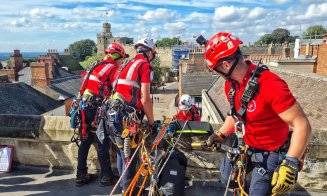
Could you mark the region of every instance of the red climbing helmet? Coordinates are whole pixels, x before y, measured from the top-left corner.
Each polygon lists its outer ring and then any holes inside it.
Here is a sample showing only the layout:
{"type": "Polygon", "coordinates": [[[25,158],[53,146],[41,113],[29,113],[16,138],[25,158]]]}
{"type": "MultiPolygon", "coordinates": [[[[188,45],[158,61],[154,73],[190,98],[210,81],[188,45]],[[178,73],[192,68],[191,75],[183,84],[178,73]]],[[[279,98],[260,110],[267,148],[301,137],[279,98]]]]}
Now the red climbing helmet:
{"type": "Polygon", "coordinates": [[[240,45],[244,42],[243,41],[227,32],[220,32],[215,35],[206,43],[205,52],[205,57],[207,61],[208,66],[210,69],[214,69],[217,65],[217,62],[221,59],[225,57],[229,56],[235,53],[240,45]]]}
{"type": "Polygon", "coordinates": [[[104,52],[105,56],[106,55],[109,53],[116,53],[120,55],[124,58],[128,58],[129,56],[129,55],[125,53],[125,50],[121,44],[114,42],[110,44],[109,44],[107,48],[104,52]]]}

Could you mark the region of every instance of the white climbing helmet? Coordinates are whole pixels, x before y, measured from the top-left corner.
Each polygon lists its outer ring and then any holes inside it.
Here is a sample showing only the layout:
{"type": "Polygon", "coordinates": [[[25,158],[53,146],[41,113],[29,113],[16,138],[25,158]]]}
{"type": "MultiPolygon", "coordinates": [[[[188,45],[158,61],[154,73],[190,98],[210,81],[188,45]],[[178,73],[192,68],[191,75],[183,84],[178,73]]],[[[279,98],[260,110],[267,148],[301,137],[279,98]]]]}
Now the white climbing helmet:
{"type": "Polygon", "coordinates": [[[155,41],[154,43],[153,39],[145,38],[141,38],[134,46],[134,47],[136,50],[138,46],[142,45],[150,49],[154,52],[155,52],[156,46],[155,41]]]}
{"type": "Polygon", "coordinates": [[[192,97],[188,94],[185,94],[180,97],[178,106],[180,110],[187,110],[191,109],[193,104],[194,104],[194,101],[192,97]]]}

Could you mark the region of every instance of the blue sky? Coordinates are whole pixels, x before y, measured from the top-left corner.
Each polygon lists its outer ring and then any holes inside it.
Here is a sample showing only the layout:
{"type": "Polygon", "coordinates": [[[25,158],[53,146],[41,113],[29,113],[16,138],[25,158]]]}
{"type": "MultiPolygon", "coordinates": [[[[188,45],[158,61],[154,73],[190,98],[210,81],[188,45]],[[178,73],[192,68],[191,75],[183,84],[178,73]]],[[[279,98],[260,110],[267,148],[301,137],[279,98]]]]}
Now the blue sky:
{"type": "Polygon", "coordinates": [[[10,52],[17,48],[24,52],[35,51],[46,51],[50,49],[56,49],[62,51],[75,41],[88,38],[96,41],[96,33],[102,32],[102,23],[108,20],[112,26],[111,30],[114,36],[124,36],[133,37],[135,41],[144,36],[156,39],[179,36],[182,41],[194,42],[192,36],[202,34],[208,38],[220,31],[230,32],[241,38],[245,43],[257,41],[262,34],[270,33],[277,28],[286,28],[294,35],[298,35],[311,25],[319,24],[327,28],[327,2],[323,0],[236,0],[229,1],[219,0],[137,0],[130,1],[124,0],[27,0],[2,0],[0,8],[0,52],[10,52]]]}

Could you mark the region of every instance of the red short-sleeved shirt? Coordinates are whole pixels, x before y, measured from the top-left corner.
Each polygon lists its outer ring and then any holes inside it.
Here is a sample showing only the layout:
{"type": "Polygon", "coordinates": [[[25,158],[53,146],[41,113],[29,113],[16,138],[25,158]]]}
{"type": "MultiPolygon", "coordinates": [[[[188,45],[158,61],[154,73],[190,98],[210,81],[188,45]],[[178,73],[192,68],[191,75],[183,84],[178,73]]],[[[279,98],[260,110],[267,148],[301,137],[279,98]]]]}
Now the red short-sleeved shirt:
{"type": "Polygon", "coordinates": [[[194,105],[193,105],[190,111],[185,115],[184,114],[182,110],[179,110],[178,114],[177,112],[177,119],[185,121],[189,120],[192,121],[200,121],[200,115],[199,115],[197,107],[194,105]]]}
{"type": "MultiPolygon", "coordinates": [[[[290,91],[285,81],[275,74],[269,71],[264,71],[261,75],[258,81],[259,85],[259,89],[258,92],[250,102],[246,114],[245,132],[244,139],[245,143],[251,147],[271,151],[275,150],[285,143],[289,132],[289,126],[278,115],[291,107],[296,101],[296,100],[290,91]]],[[[235,107],[237,112],[241,105],[241,98],[247,83],[251,76],[250,75],[251,71],[257,67],[249,61],[246,61],[250,66],[243,81],[240,85],[236,84],[235,101],[235,107]]],[[[226,81],[225,86],[225,92],[228,99],[229,99],[228,93],[231,86],[231,82],[226,81]]]]}
{"type": "MultiPolygon", "coordinates": [[[[143,55],[139,54],[134,57],[135,61],[140,59],[144,61],[143,62],[138,69],[138,81],[136,82],[140,82],[139,86],[141,87],[141,83],[151,83],[153,79],[153,75],[154,75],[152,66],[151,65],[143,55]]],[[[116,92],[120,93],[127,101],[131,101],[132,99],[132,87],[127,85],[117,85],[116,92]]],[[[135,107],[140,110],[143,108],[141,101],[140,102],[141,96],[141,89],[137,89],[136,94],[135,92],[136,98],[136,103],[135,107]]],[[[119,75],[119,79],[123,78],[123,75],[126,75],[130,68],[130,66],[134,63],[130,62],[123,70],[120,76],[119,75]]],[[[117,71],[115,78],[117,78],[118,76],[119,71],[117,71]]]]}

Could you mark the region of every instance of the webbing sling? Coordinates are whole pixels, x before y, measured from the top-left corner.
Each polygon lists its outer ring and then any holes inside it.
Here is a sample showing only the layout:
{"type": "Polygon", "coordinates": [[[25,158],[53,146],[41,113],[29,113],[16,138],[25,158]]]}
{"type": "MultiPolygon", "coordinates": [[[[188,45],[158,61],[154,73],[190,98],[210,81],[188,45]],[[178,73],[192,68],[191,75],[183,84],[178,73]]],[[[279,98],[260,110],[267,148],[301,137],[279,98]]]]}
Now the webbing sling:
{"type": "MultiPolygon", "coordinates": [[[[246,86],[243,94],[241,100],[242,105],[238,111],[236,111],[235,106],[235,82],[232,82],[231,89],[230,87],[229,95],[230,111],[228,115],[232,116],[234,118],[235,122],[241,122],[236,124],[239,125],[246,123],[245,122],[246,117],[245,116],[247,108],[249,103],[257,92],[259,87],[258,80],[261,75],[263,71],[269,70],[267,66],[265,65],[260,65],[262,66],[257,66],[257,68],[250,74],[252,75],[248,82],[246,86]]],[[[241,126],[237,126],[238,130],[242,132],[242,128],[241,126]]]]}

